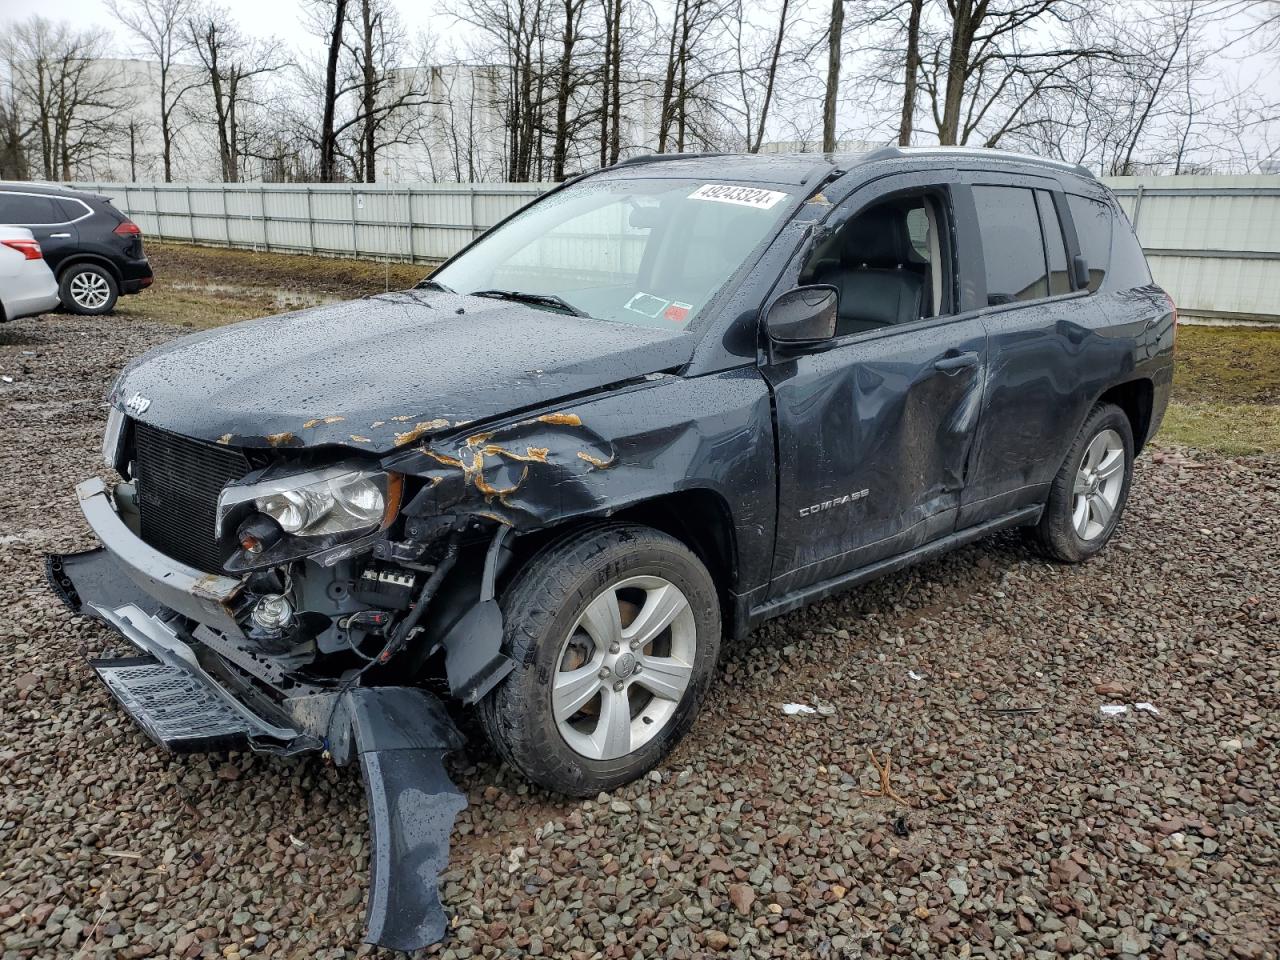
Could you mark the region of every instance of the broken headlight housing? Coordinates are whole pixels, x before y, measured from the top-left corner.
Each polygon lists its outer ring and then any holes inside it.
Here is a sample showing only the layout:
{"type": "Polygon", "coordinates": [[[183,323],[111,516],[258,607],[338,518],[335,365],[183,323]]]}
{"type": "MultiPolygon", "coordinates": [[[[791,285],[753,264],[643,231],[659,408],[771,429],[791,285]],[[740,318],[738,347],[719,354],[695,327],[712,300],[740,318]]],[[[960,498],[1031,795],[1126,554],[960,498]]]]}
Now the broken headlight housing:
{"type": "Polygon", "coordinates": [[[221,537],[239,524],[241,551],[231,558],[227,569],[249,569],[313,554],[383,531],[394,521],[400,505],[403,476],[360,463],[348,461],[321,469],[225,486],[218,500],[216,536],[221,537]]]}

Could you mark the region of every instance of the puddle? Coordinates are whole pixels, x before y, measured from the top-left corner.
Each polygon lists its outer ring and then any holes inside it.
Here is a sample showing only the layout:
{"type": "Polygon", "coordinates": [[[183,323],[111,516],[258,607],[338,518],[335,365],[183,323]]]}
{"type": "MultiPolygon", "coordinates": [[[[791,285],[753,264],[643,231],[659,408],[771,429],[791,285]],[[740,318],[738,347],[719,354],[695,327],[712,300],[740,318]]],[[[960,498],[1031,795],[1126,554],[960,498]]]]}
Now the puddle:
{"type": "Polygon", "coordinates": [[[339,303],[348,298],[327,294],[322,294],[301,290],[293,290],[282,288],[266,288],[249,285],[238,285],[221,283],[178,281],[170,281],[165,284],[173,290],[211,294],[235,298],[250,297],[271,297],[276,307],[284,309],[294,309],[339,303]]]}

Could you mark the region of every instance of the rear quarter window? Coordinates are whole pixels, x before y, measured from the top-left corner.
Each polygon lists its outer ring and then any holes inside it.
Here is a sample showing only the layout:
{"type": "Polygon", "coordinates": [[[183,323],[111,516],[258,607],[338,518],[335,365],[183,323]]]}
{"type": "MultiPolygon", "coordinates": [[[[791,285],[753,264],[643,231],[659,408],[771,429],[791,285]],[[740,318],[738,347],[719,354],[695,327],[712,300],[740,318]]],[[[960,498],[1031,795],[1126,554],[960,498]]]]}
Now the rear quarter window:
{"type": "Polygon", "coordinates": [[[1080,248],[1080,252],[1086,259],[1089,271],[1088,292],[1095,292],[1102,284],[1108,271],[1111,258],[1113,216],[1109,204],[1073,194],[1067,194],[1067,200],[1080,248]]]}
{"type": "Polygon", "coordinates": [[[1120,289],[1130,289],[1151,285],[1153,281],[1149,266],[1136,233],[1126,215],[1118,205],[1112,206],[1114,219],[1110,271],[1112,284],[1120,289]]]}

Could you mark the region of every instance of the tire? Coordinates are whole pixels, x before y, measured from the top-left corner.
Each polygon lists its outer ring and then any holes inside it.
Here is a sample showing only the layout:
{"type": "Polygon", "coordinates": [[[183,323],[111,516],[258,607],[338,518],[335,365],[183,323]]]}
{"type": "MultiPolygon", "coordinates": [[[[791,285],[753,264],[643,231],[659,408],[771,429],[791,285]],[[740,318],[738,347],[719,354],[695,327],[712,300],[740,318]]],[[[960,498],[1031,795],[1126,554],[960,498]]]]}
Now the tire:
{"type": "Polygon", "coordinates": [[[715,584],[704,565],[679,540],[645,526],[616,524],[596,527],[567,536],[531,558],[501,597],[506,648],[517,666],[479,706],[481,724],[498,753],[527,779],[551,791],[577,797],[593,796],[639,778],[662,761],[689,729],[713,679],[719,652],[721,617],[715,584]],[[616,654],[603,642],[611,636],[619,641],[616,654]],[[559,680],[559,717],[552,693],[559,680]]]}
{"type": "Polygon", "coordinates": [[[61,274],[59,284],[59,296],[64,309],[72,313],[83,315],[101,315],[110,313],[116,304],[119,294],[118,282],[106,267],[91,263],[73,264],[61,274]]]}
{"type": "Polygon", "coordinates": [[[1129,494],[1133,471],[1134,445],[1132,430],[1128,417],[1118,406],[1101,403],[1093,409],[1079,432],[1051,486],[1044,512],[1032,532],[1035,545],[1048,558],[1067,563],[1081,562],[1098,553],[1108,542],[1120,520],[1129,494]]]}

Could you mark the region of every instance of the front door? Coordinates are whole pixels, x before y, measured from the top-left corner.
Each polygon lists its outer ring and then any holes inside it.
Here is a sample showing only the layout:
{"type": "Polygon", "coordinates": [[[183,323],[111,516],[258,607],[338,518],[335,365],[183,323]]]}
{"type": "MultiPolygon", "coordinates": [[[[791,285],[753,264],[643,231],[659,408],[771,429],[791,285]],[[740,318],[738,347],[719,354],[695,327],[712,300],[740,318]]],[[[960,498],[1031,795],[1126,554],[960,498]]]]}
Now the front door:
{"type": "Polygon", "coordinates": [[[831,228],[808,255],[797,282],[835,285],[840,297],[837,337],[820,347],[790,355],[773,354],[763,371],[775,397],[779,454],[779,513],[771,599],[916,547],[953,531],[981,406],[986,360],[986,330],[962,294],[954,242],[952,187],[945,174],[933,173],[926,182],[916,175],[881,180],[854,193],[828,220],[831,228]]]}

